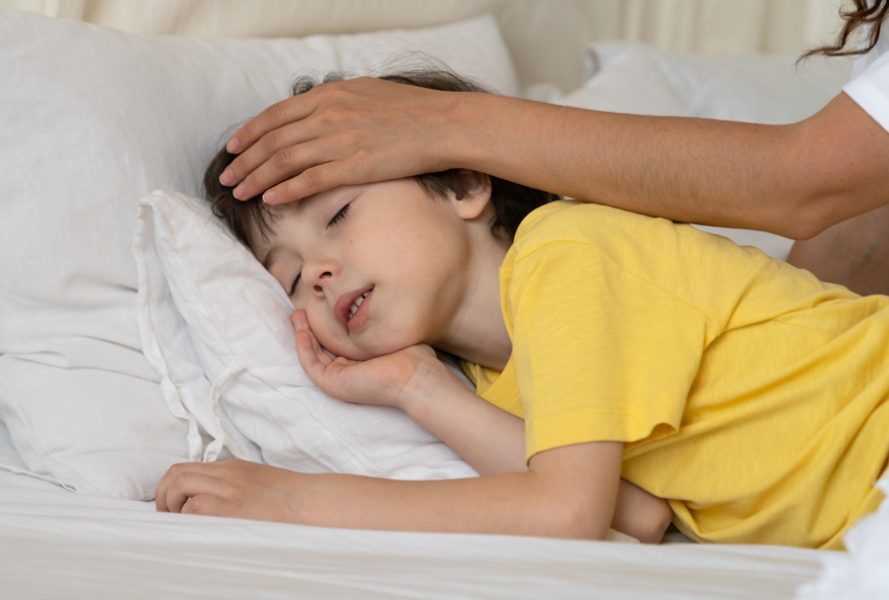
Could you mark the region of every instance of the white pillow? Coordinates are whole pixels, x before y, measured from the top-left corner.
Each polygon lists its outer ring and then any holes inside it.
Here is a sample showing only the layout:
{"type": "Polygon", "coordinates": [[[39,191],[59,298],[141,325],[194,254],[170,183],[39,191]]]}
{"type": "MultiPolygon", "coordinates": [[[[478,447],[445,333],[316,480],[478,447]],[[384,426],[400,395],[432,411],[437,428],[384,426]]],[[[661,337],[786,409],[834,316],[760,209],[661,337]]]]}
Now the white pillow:
{"type": "Polygon", "coordinates": [[[823,552],[821,558],[823,566],[817,579],[805,583],[797,589],[795,600],[849,600],[889,598],[889,573],[885,567],[889,562],[889,471],[885,471],[874,486],[883,491],[884,497],[877,511],[861,518],[844,536],[843,540],[847,552],[823,552]]]}
{"type": "MultiPolygon", "coordinates": [[[[796,57],[789,55],[697,56],[664,52],[642,43],[608,42],[592,44],[587,52],[587,66],[590,77],[581,87],[558,100],[562,104],[590,109],[647,115],[697,117],[764,123],[786,123],[798,121],[816,112],[840,91],[844,78],[843,69],[830,69],[817,59],[795,66],[796,57]]],[[[752,245],[779,259],[786,259],[794,241],[771,233],[743,229],[697,226],[703,230],[728,237],[740,245],[752,245]]]]}
{"type": "Polygon", "coordinates": [[[134,250],[139,270],[138,316],[147,359],[161,375],[165,398],[174,414],[183,415],[212,438],[202,455],[206,461],[218,458],[223,447],[235,456],[307,472],[341,472],[401,479],[437,479],[475,476],[475,472],[439,440],[426,433],[400,410],[348,404],[327,397],[312,384],[299,365],[289,318],[293,305],[279,284],[212,214],[207,201],[159,191],[141,200],[134,250]]]}
{"type": "Polygon", "coordinates": [[[515,78],[508,54],[492,17],[483,17],[421,30],[272,40],[233,40],[130,35],[90,25],[6,10],[0,11],[0,115],[3,213],[0,224],[0,418],[27,469],[78,491],[140,499],[152,499],[158,478],[172,462],[202,459],[207,441],[186,414],[171,414],[159,387],[159,377],[143,357],[135,311],[137,280],[132,248],[137,200],[155,188],[175,189],[197,196],[204,166],[223,142],[223,131],[287,95],[293,76],[343,69],[354,72],[391,65],[391,57],[420,49],[504,92],[515,93],[515,78]]]}
{"type": "Polygon", "coordinates": [[[641,103],[657,113],[762,123],[789,123],[798,121],[815,113],[840,91],[847,77],[841,63],[832,67],[817,57],[796,65],[796,55],[781,54],[705,56],[666,52],[643,43],[607,42],[591,44],[587,53],[588,81],[574,94],[581,94],[593,101],[599,94],[609,97],[610,110],[642,113],[647,111],[633,109],[641,103]],[[627,103],[629,110],[621,110],[621,103],[627,103]],[[619,97],[611,91],[616,88],[621,90],[619,97]]]}

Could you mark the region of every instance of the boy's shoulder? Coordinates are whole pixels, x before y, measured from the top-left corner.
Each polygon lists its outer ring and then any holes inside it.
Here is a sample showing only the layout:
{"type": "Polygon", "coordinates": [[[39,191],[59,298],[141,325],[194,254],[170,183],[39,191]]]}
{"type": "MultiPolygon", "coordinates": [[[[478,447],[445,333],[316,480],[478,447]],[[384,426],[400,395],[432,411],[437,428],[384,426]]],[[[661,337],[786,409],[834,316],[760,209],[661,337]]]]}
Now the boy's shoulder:
{"type": "Polygon", "coordinates": [[[724,237],[703,232],[687,224],[675,223],[667,219],[642,215],[607,206],[575,200],[561,200],[546,204],[532,211],[521,223],[514,238],[511,255],[514,261],[521,261],[546,247],[557,252],[582,251],[588,259],[595,255],[638,272],[658,271],[667,272],[681,265],[684,270],[696,269],[717,259],[720,265],[734,264],[739,268],[758,267],[770,259],[760,252],[751,248],[743,249],[724,237]]]}
{"type": "Polygon", "coordinates": [[[517,229],[513,245],[518,249],[528,250],[552,242],[583,242],[608,245],[611,240],[637,236],[644,231],[648,237],[652,234],[652,229],[670,228],[674,225],[666,220],[649,217],[598,204],[570,199],[547,203],[528,214],[517,229]]]}

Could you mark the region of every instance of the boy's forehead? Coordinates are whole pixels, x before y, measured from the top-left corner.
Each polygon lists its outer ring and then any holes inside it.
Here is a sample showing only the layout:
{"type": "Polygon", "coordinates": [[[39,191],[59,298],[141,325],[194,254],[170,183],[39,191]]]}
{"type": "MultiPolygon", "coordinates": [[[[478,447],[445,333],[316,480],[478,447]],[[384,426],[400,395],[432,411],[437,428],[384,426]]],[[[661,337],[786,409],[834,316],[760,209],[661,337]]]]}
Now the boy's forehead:
{"type": "Polygon", "coordinates": [[[320,192],[312,195],[293,203],[287,206],[292,206],[297,214],[304,213],[308,211],[322,206],[333,200],[341,194],[359,186],[341,186],[330,190],[320,192]]]}

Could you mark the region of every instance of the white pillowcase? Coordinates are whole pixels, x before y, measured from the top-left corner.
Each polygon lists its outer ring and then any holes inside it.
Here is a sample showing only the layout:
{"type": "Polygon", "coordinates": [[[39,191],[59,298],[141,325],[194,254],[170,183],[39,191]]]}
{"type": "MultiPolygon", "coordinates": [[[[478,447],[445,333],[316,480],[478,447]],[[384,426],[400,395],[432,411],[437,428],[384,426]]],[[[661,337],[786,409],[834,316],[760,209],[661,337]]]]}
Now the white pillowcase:
{"type": "Polygon", "coordinates": [[[199,444],[201,430],[211,437],[202,454],[203,460],[215,460],[224,448],[238,457],[307,472],[340,472],[401,479],[437,479],[475,476],[475,471],[438,440],[421,429],[398,409],[347,404],[327,397],[312,384],[299,365],[289,318],[293,305],[279,284],[212,214],[207,201],[159,191],[141,200],[134,250],[139,270],[138,316],[147,358],[161,375],[162,387],[170,409],[190,422],[193,443],[199,444]]]}
{"type": "Polygon", "coordinates": [[[170,413],[159,385],[159,377],[144,358],[135,312],[137,280],[132,250],[137,200],[156,188],[174,189],[197,196],[204,167],[223,142],[222,132],[288,95],[293,76],[344,69],[353,72],[394,66],[391,57],[421,50],[505,93],[515,93],[515,78],[509,55],[492,18],[484,17],[421,30],[272,40],[235,40],[131,35],[89,25],[5,10],[0,11],[0,100],[1,162],[5,168],[0,184],[3,212],[0,228],[0,417],[26,469],[77,491],[139,499],[152,499],[159,476],[175,461],[202,459],[206,443],[187,415],[170,413]]]}
{"type": "MultiPolygon", "coordinates": [[[[609,42],[590,45],[587,55],[589,78],[583,86],[557,100],[561,104],[591,109],[646,115],[696,117],[775,124],[796,122],[814,113],[839,92],[845,79],[844,67],[829,69],[817,58],[796,67],[796,57],[788,55],[759,55],[714,57],[685,55],[661,51],[642,43],[609,42]]],[[[729,228],[698,226],[702,230],[728,237],[740,245],[756,246],[775,258],[786,259],[793,240],[766,232],[729,228]]]]}
{"type": "Polygon", "coordinates": [[[590,103],[607,103],[610,111],[698,117],[764,123],[792,123],[814,114],[839,92],[847,77],[848,63],[829,64],[816,57],[797,65],[795,55],[782,54],[716,56],[702,56],[666,52],[642,43],[609,42],[592,44],[587,51],[588,81],[568,97],[587,99],[590,103]]]}

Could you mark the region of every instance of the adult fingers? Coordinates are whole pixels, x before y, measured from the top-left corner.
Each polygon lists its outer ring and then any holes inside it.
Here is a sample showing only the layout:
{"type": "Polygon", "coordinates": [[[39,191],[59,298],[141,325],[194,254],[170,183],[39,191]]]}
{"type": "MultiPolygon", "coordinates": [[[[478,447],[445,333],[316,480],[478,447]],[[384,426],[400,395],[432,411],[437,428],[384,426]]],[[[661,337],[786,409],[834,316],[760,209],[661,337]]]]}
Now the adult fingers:
{"type": "Polygon", "coordinates": [[[353,184],[364,180],[356,175],[360,172],[353,168],[351,163],[339,160],[320,164],[307,168],[296,175],[272,186],[263,195],[263,200],[268,204],[272,205],[283,204],[304,198],[340,186],[353,184]]]}
{"type": "Polygon", "coordinates": [[[304,161],[315,159],[311,143],[317,136],[309,121],[298,121],[286,124],[263,135],[259,140],[233,160],[225,169],[219,179],[223,185],[235,187],[235,197],[242,199],[250,199],[287,176],[294,174],[304,161]]]}
{"type": "Polygon", "coordinates": [[[313,96],[308,94],[299,94],[278,102],[268,107],[236,131],[227,143],[226,148],[229,152],[237,154],[249,148],[258,140],[266,134],[285,125],[301,119],[311,113],[314,108],[313,96]]]}

